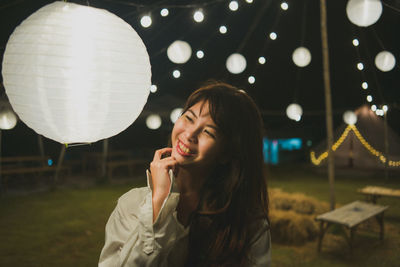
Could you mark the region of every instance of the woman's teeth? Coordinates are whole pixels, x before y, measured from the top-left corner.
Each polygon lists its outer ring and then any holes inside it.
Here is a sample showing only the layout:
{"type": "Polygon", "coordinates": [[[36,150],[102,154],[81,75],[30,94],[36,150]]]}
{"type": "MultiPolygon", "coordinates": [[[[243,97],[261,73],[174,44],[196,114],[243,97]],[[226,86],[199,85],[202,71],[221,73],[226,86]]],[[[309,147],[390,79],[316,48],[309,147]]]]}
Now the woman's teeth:
{"type": "Polygon", "coordinates": [[[191,153],[189,149],[182,144],[184,143],[179,142],[179,146],[182,151],[188,154],[191,153]]]}

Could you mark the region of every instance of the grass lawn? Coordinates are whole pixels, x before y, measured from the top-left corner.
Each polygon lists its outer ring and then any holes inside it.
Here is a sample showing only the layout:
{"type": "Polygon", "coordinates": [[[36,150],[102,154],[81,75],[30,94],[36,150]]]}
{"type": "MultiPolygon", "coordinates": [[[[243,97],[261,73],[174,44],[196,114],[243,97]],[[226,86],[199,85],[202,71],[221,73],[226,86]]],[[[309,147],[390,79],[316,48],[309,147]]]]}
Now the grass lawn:
{"type": "MultiPolygon", "coordinates": [[[[119,196],[133,187],[144,185],[144,179],[141,178],[127,183],[84,187],[70,187],[61,188],[53,192],[41,192],[21,195],[9,194],[0,199],[0,234],[2,242],[0,242],[0,266],[55,266],[59,267],[68,266],[96,266],[100,251],[104,242],[104,228],[107,220],[116,203],[119,196]]],[[[363,229],[356,233],[354,254],[350,255],[347,244],[341,235],[339,229],[332,228],[332,232],[325,236],[322,253],[317,254],[315,241],[299,246],[284,245],[273,243],[272,255],[273,259],[273,266],[400,266],[400,199],[383,198],[378,200],[378,204],[389,205],[389,209],[385,214],[385,241],[379,242],[379,234],[375,230],[363,229]]],[[[269,174],[269,187],[278,187],[287,192],[301,192],[323,201],[329,202],[329,189],[326,174],[320,174],[298,166],[270,169],[269,174]]],[[[336,178],[335,188],[337,204],[342,205],[364,197],[356,193],[356,189],[366,185],[379,185],[395,188],[400,188],[400,176],[391,178],[386,184],[382,177],[375,177],[351,175],[341,175],[336,178]]]]}

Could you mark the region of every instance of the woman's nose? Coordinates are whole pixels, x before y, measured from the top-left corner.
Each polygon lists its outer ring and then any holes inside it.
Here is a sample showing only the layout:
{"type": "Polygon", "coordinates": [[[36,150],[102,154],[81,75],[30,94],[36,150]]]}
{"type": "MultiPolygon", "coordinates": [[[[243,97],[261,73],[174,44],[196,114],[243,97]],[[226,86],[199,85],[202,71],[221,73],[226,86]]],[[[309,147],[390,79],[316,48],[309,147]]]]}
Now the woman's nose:
{"type": "Polygon", "coordinates": [[[197,143],[198,134],[198,130],[197,127],[193,126],[189,127],[188,126],[185,130],[185,137],[186,137],[188,141],[195,143],[197,143]]]}

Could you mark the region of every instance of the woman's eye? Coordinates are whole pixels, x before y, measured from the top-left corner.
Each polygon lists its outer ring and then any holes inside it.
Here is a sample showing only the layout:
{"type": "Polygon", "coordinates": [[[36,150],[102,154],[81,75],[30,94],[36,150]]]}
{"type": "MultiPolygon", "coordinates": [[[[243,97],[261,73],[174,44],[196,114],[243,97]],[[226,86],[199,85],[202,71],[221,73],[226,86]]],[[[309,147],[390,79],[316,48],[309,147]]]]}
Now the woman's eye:
{"type": "Polygon", "coordinates": [[[185,116],[188,121],[193,122],[193,120],[190,116],[186,115],[185,116]]]}
{"type": "Polygon", "coordinates": [[[215,139],[216,137],[214,134],[207,130],[204,130],[205,133],[211,137],[215,139]]]}

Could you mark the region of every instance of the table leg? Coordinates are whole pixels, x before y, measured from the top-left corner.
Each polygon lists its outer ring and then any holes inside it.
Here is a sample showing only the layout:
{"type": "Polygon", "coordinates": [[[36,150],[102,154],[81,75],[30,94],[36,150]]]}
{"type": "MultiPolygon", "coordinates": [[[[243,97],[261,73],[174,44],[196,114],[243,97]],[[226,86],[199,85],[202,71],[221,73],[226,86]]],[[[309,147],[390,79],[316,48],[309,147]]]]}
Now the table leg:
{"type": "Polygon", "coordinates": [[[328,222],[325,228],[325,222],[321,221],[320,222],[320,231],[319,235],[317,251],[319,252],[321,251],[322,243],[325,232],[329,226],[329,224],[328,222]]]}
{"type": "Polygon", "coordinates": [[[377,215],[376,218],[380,226],[380,240],[383,240],[384,238],[384,212],[381,212],[383,213],[377,215]]]}

